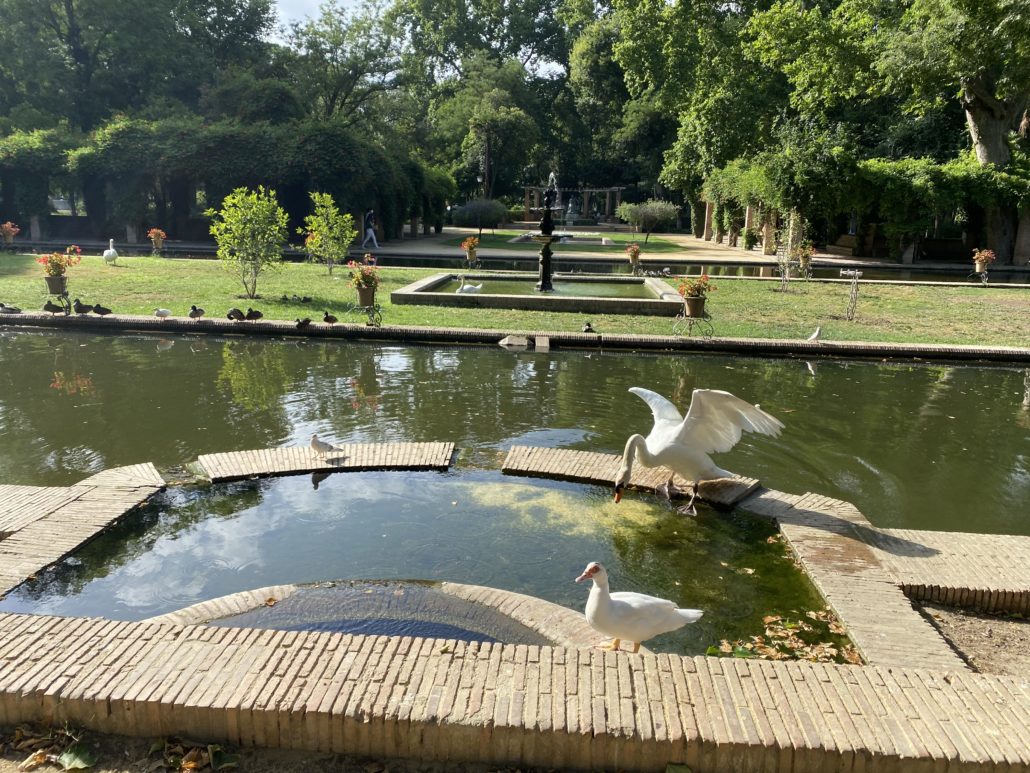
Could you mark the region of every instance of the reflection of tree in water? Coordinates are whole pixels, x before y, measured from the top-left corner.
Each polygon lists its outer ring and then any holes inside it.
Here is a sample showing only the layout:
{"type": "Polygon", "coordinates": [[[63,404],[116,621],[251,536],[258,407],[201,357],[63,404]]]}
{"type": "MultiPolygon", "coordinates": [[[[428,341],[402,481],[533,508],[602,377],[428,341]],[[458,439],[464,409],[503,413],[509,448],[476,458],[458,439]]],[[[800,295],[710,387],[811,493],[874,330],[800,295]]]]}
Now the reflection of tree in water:
{"type": "Polygon", "coordinates": [[[74,553],[71,562],[64,561],[38,576],[37,580],[18,587],[13,594],[25,599],[38,600],[51,596],[67,596],[77,594],[93,580],[107,576],[152,550],[159,540],[172,538],[211,518],[230,521],[242,512],[260,504],[269,481],[241,481],[213,486],[168,489],[152,497],[147,503],[133,511],[74,553]]]}
{"type": "Polygon", "coordinates": [[[234,402],[249,410],[267,410],[272,406],[278,404],[292,385],[294,378],[287,366],[284,347],[257,341],[234,341],[225,343],[222,348],[222,366],[218,373],[217,380],[218,385],[228,389],[234,402]]]}

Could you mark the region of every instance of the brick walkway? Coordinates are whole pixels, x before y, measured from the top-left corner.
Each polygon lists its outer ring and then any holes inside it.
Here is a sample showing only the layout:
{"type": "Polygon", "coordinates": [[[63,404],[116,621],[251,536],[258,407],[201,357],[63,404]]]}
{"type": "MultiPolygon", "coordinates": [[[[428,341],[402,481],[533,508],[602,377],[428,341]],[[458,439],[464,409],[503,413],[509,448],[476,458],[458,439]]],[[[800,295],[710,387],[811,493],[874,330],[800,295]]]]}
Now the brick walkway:
{"type": "Polygon", "coordinates": [[[981,534],[884,529],[872,532],[870,543],[884,567],[911,598],[959,606],[970,606],[989,612],[1009,612],[1030,616],[1030,536],[981,534]],[[905,550],[905,545],[921,545],[923,550],[914,554],[905,550]]]}
{"type": "Polygon", "coordinates": [[[684,763],[696,770],[753,771],[875,770],[886,773],[930,770],[1030,771],[1030,687],[1025,680],[921,670],[631,654],[520,645],[468,644],[452,641],[123,622],[0,614],[0,724],[40,720],[75,723],[104,731],[155,737],[175,734],[240,744],[419,759],[586,769],[663,770],[668,763],[684,763]]]}
{"type": "Polygon", "coordinates": [[[203,455],[198,458],[198,462],[212,482],[219,482],[261,477],[319,472],[376,470],[447,470],[454,452],[454,443],[432,442],[428,443],[379,443],[342,445],[322,458],[315,455],[309,447],[294,447],[240,451],[203,455]]]}
{"type": "Polygon", "coordinates": [[[0,596],[89,540],[165,486],[165,482],[150,463],[106,470],[70,487],[40,487],[0,485],[0,596]]]}

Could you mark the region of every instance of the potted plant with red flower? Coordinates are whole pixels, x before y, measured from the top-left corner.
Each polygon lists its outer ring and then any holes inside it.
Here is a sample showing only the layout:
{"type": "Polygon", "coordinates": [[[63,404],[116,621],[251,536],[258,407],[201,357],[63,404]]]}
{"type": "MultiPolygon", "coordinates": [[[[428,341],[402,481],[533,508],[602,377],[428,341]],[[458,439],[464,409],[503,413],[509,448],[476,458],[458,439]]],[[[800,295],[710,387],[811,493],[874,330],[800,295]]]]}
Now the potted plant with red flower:
{"type": "Polygon", "coordinates": [[[478,266],[477,251],[480,241],[478,237],[474,236],[469,236],[462,241],[460,246],[464,250],[466,257],[466,266],[469,270],[478,266]]]}
{"type": "Polygon", "coordinates": [[[379,271],[376,265],[375,257],[370,253],[366,253],[362,262],[349,261],[347,265],[350,270],[350,283],[357,289],[360,306],[364,307],[373,306],[375,302],[375,292],[381,281],[379,271]]]}
{"type": "Polygon", "coordinates": [[[973,254],[973,258],[975,273],[982,274],[986,272],[988,265],[996,260],[996,255],[993,250],[987,249],[974,249],[973,254]]]}
{"type": "Polygon", "coordinates": [[[147,236],[151,241],[153,253],[156,255],[160,255],[163,248],[163,242],[167,239],[167,235],[162,229],[155,227],[148,229],[147,236]]]}
{"type": "Polygon", "coordinates": [[[705,303],[708,293],[716,290],[716,286],[710,281],[708,274],[703,274],[697,277],[685,277],[678,287],[678,291],[684,300],[687,317],[703,317],[705,313],[705,303]]]}
{"type": "Polygon", "coordinates": [[[2,238],[4,247],[10,249],[13,243],[14,238],[21,230],[18,226],[11,221],[8,221],[0,225],[0,235],[2,238]]]}
{"type": "Polygon", "coordinates": [[[38,258],[36,262],[44,266],[44,278],[49,294],[59,295],[67,292],[67,278],[66,273],[69,267],[77,265],[81,262],[81,248],[75,244],[67,247],[64,253],[57,252],[45,254],[38,258]]]}

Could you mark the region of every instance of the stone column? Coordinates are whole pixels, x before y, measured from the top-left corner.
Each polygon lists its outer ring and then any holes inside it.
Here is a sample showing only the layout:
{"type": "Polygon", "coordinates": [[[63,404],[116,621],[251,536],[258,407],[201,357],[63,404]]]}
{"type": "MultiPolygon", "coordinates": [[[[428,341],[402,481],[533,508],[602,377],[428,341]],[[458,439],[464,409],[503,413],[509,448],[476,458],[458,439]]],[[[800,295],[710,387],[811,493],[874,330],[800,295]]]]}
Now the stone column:
{"type": "Polygon", "coordinates": [[[589,208],[590,192],[584,189],[582,193],[582,198],[581,215],[585,218],[589,216],[589,208]]]}
{"type": "Polygon", "coordinates": [[[127,224],[125,227],[126,237],[126,241],[131,244],[134,244],[138,242],[138,230],[136,224],[127,224]]]}
{"type": "Polygon", "coordinates": [[[409,235],[413,238],[417,237],[418,233],[418,216],[414,214],[411,217],[409,235]]]}
{"type": "Polygon", "coordinates": [[[528,186],[525,188],[524,199],[524,207],[523,220],[530,220],[531,216],[530,188],[528,186]]]}
{"type": "Polygon", "coordinates": [[[763,227],[763,249],[762,254],[767,256],[776,255],[775,230],[775,225],[777,218],[777,212],[771,211],[768,215],[765,223],[763,227]]]}
{"type": "Polygon", "coordinates": [[[42,237],[42,232],[40,218],[38,215],[31,215],[29,219],[29,233],[31,241],[39,241],[42,237]]]}
{"type": "Polygon", "coordinates": [[[605,216],[606,220],[610,220],[612,216],[612,191],[605,191],[605,216]]]}
{"type": "Polygon", "coordinates": [[[714,235],[713,228],[713,224],[714,204],[711,202],[705,202],[704,237],[703,237],[705,241],[711,241],[714,235]]]}

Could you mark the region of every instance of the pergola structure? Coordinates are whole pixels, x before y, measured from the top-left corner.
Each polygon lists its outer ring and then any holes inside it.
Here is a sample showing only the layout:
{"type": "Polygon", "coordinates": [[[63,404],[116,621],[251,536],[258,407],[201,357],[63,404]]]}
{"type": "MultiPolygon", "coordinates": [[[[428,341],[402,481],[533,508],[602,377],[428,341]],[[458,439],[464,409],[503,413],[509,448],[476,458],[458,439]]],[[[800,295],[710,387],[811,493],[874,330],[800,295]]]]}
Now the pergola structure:
{"type": "MultiPolygon", "coordinates": [[[[558,188],[555,207],[560,213],[564,208],[563,201],[567,202],[572,195],[578,194],[581,198],[580,216],[584,218],[590,217],[590,207],[591,195],[605,196],[604,219],[608,221],[614,219],[615,210],[621,202],[621,192],[625,187],[608,187],[606,188],[558,188]]],[[[541,212],[543,194],[547,186],[526,186],[524,196],[524,220],[530,220],[535,219],[533,212],[541,212]]]]}

